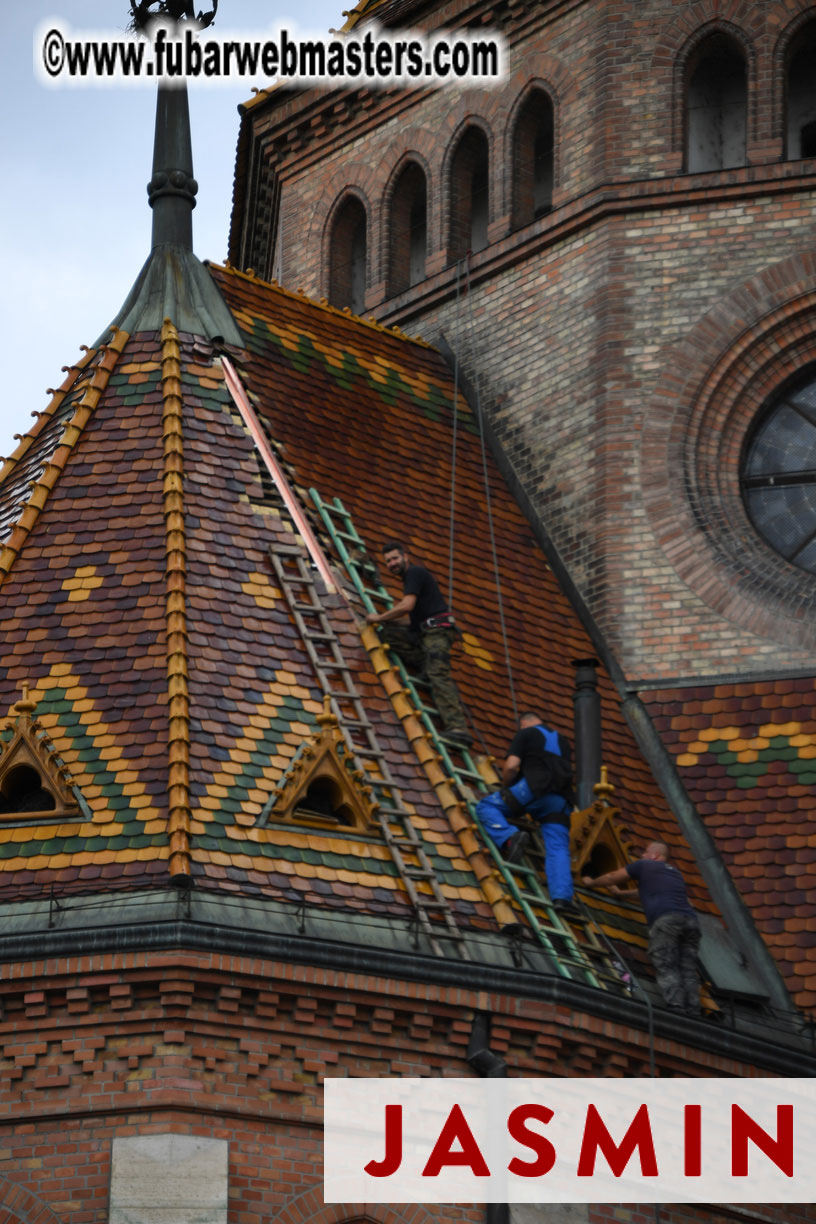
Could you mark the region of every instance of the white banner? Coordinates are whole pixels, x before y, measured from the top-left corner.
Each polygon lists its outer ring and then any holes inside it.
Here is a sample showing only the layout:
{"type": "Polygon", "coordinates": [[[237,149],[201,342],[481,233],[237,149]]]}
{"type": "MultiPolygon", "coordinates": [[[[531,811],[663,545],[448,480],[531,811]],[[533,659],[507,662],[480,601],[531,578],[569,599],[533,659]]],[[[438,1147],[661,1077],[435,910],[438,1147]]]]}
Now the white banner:
{"type": "Polygon", "coordinates": [[[816,1109],[813,1079],[367,1079],[325,1079],[325,1201],[385,1203],[543,1203],[815,1202],[816,1196],[816,1109]]]}

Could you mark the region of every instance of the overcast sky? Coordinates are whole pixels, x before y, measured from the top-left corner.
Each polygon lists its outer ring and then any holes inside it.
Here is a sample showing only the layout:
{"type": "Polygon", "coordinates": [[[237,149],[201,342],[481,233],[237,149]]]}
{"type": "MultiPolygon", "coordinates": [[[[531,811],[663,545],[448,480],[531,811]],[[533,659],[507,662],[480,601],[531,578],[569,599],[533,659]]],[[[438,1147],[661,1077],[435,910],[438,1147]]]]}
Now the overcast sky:
{"type": "MultiPolygon", "coordinates": [[[[1,204],[5,255],[2,327],[7,340],[0,405],[0,454],[7,456],[16,445],[12,434],[25,432],[33,425],[32,410],[43,410],[49,401],[45,388],[58,386],[64,378],[61,367],[76,361],[82,344],[91,346],[118,311],[150,250],[151,216],[145,190],[151,171],[156,86],[46,87],[34,72],[34,33],[50,18],[76,31],[123,33],[129,17],[129,0],[4,0],[0,46],[3,188],[1,204]]],[[[193,215],[195,253],[202,259],[225,259],[238,122],[237,105],[251,96],[251,82],[220,86],[190,85],[190,102],[195,176],[199,183],[198,203],[193,215]]],[[[314,0],[298,5],[292,0],[221,0],[215,30],[222,36],[233,31],[252,36],[282,23],[294,31],[324,33],[343,24],[342,9],[352,7],[353,0],[314,0]]],[[[211,7],[207,0],[197,0],[196,9],[211,7]]]]}

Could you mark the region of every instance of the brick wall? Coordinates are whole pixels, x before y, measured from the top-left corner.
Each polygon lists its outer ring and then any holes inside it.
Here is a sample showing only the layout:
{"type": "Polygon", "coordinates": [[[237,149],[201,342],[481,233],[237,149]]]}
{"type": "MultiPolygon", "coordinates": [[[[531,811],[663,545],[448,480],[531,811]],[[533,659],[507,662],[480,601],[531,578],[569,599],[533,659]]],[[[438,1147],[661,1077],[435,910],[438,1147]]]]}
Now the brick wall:
{"type": "MultiPolygon", "coordinates": [[[[490,1047],[507,1061],[511,1075],[648,1075],[648,1038],[644,1033],[572,1010],[521,998],[375,978],[225,955],[181,952],[104,955],[6,967],[1,992],[4,1009],[0,1037],[0,1218],[35,1224],[73,1224],[106,1224],[112,1138],[171,1133],[229,1140],[229,1224],[267,1224],[272,1220],[337,1220],[354,1217],[326,1214],[320,1195],[322,1136],[321,1086],[325,1076],[470,1076],[466,1055],[475,1011],[488,1010],[494,1017],[490,1047]],[[43,1213],[2,1215],[25,1197],[43,1213]]],[[[656,1053],[661,1074],[740,1075],[755,1073],[752,1067],[661,1038],[656,1053]]],[[[483,1218],[481,1207],[428,1209],[427,1219],[474,1224],[483,1218]]],[[[376,1221],[424,1218],[407,1214],[370,1216],[376,1221]]]]}

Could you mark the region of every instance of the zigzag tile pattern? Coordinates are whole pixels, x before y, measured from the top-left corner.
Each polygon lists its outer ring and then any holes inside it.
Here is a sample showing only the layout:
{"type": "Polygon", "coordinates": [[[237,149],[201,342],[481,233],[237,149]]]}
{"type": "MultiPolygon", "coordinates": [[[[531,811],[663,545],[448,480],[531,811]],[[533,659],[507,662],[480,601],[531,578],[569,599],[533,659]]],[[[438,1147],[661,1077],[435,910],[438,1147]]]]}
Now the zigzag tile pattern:
{"type": "MultiPolygon", "coordinates": [[[[359,836],[343,831],[304,830],[276,820],[274,809],[262,828],[256,822],[300,745],[317,730],[323,695],[282,593],[276,586],[268,549],[298,542],[287,519],[261,482],[253,444],[232,405],[218,370],[188,348],[182,354],[185,411],[184,437],[193,872],[202,885],[267,893],[280,899],[405,916],[408,901],[390,854],[379,835],[359,836]]],[[[371,718],[379,724],[393,774],[425,840],[445,894],[463,919],[489,921],[490,912],[427,787],[363,647],[351,614],[342,599],[335,598],[331,617],[371,718]]]]}
{"type": "MultiPolygon", "coordinates": [[[[54,885],[64,891],[145,884],[166,877],[166,749],[164,609],[164,526],[161,498],[161,396],[156,337],[130,341],[3,584],[3,654],[0,672],[0,706],[10,710],[26,680],[37,703],[37,716],[53,741],[92,815],[67,827],[44,823],[2,829],[0,840],[5,887],[8,897],[54,885]]],[[[68,392],[58,412],[34,438],[24,457],[25,466],[42,461],[81,391],[87,370],[77,389],[68,392]]],[[[19,466],[1,490],[14,500],[19,466]]]]}
{"type": "Polygon", "coordinates": [[[657,692],[644,697],[656,725],[673,756],[684,783],[713,836],[762,935],[786,973],[788,988],[801,1006],[812,1008],[816,1002],[816,897],[812,885],[816,851],[816,840],[805,819],[812,808],[816,773],[816,719],[813,712],[814,680],[790,678],[767,683],[731,684],[657,692]]]}

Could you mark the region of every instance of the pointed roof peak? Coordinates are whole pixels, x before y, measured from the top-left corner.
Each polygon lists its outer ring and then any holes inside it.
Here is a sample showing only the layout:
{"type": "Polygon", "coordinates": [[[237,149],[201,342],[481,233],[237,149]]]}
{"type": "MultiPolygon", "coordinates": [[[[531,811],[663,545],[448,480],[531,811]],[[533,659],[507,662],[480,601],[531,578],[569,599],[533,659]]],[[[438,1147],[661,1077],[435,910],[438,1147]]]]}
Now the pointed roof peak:
{"type": "MultiPolygon", "coordinates": [[[[146,331],[160,331],[165,319],[170,318],[178,330],[232,345],[242,345],[239,330],[212,278],[193,252],[192,213],[199,187],[193,175],[192,141],[186,81],[162,79],[158,84],[154,137],[152,175],[147,187],[148,201],[153,213],[151,253],[112,325],[131,334],[146,331]]],[[[215,16],[217,0],[210,13],[195,13],[192,0],[131,0],[132,27],[140,31],[157,20],[192,21],[200,28],[210,25],[215,16]]]]}

